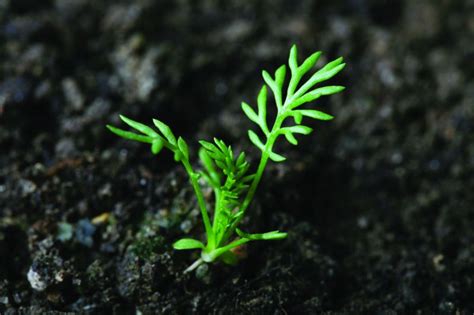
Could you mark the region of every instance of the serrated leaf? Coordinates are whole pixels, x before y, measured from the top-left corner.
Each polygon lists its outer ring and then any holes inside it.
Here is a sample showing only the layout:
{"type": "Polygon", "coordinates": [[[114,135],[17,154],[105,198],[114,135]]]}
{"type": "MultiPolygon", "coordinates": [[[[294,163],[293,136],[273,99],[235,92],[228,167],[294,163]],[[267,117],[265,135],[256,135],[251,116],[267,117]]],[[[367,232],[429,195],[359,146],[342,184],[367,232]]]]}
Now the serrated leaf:
{"type": "Polygon", "coordinates": [[[249,137],[251,142],[261,150],[263,151],[264,149],[264,145],[259,138],[256,133],[251,130],[248,131],[248,135],[249,137]]]}
{"type": "Polygon", "coordinates": [[[259,118],[257,114],[247,103],[243,102],[241,104],[242,109],[248,118],[252,121],[257,124],[259,124],[259,118]]]}
{"type": "Polygon", "coordinates": [[[302,114],[304,116],[309,117],[314,119],[323,120],[330,120],[334,118],[334,117],[330,115],[320,111],[316,110],[298,110],[298,112],[302,114]]]}
{"type": "Polygon", "coordinates": [[[156,138],[158,139],[154,139],[152,143],[151,150],[153,154],[158,154],[162,149],[164,145],[164,143],[162,139],[160,138],[156,138]]]}
{"type": "Polygon", "coordinates": [[[177,250],[181,250],[198,249],[202,249],[205,247],[203,243],[200,241],[194,239],[188,238],[184,238],[177,241],[173,244],[173,248],[177,250]]]}
{"type": "Polygon", "coordinates": [[[152,143],[153,139],[151,137],[147,136],[139,135],[132,132],[126,131],[115,127],[110,125],[106,125],[106,126],[110,131],[119,136],[126,139],[131,140],[137,141],[145,143],[152,143]]]}
{"type": "Polygon", "coordinates": [[[188,159],[189,161],[189,150],[188,146],[185,141],[182,137],[179,137],[177,142],[178,146],[179,149],[187,161],[188,159]]]}
{"type": "Polygon", "coordinates": [[[153,122],[170,144],[174,146],[176,145],[176,139],[169,126],[162,122],[156,119],[153,119],[153,122]]]}
{"type": "Polygon", "coordinates": [[[142,133],[147,135],[151,137],[158,137],[159,135],[151,128],[146,125],[143,124],[128,118],[127,117],[123,115],[119,115],[122,121],[123,121],[128,125],[133,128],[141,132],[142,133]]]}

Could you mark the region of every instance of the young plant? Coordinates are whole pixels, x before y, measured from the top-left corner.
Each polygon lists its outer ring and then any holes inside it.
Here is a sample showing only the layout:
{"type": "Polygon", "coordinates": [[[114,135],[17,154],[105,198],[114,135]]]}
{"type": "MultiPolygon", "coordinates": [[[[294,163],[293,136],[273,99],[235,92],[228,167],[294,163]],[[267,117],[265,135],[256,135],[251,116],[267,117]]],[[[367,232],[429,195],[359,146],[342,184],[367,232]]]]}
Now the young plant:
{"type": "Polygon", "coordinates": [[[182,238],[174,243],[173,247],[178,250],[201,249],[201,257],[185,270],[191,271],[203,263],[210,263],[219,260],[229,264],[235,263],[237,259],[232,249],[254,240],[274,240],[286,238],[287,232],[274,231],[258,234],[245,233],[237,227],[247,212],[269,160],[279,163],[286,158],[272,150],[279,137],[283,135],[290,144],[297,145],[296,134],[308,135],[313,130],[302,123],[304,117],[320,120],[331,120],[332,116],[314,109],[301,109],[302,106],[317,99],[322,96],[334,94],[345,89],[341,86],[326,86],[315,88],[316,85],[333,77],[345,67],[342,57],[330,62],[310,76],[307,80],[302,82],[303,76],[308,73],[320,57],[321,52],[315,52],[299,65],[297,59],[297,47],[292,46],[289,56],[290,79],[285,92],[284,85],[287,69],[285,65],[280,66],[272,76],[266,71],[261,72],[265,83],[257,96],[257,111],[248,104],[242,101],[242,109],[248,118],[260,128],[260,136],[252,130],[248,131],[249,140],[261,151],[260,161],[255,173],[249,173],[250,167],[243,152],[237,155],[233,153],[232,148],[219,139],[214,138],[213,142],[200,141],[199,157],[203,166],[202,171],[195,171],[191,164],[188,146],[182,137],[177,138],[166,124],[159,120],[152,119],[157,130],[121,115],[120,118],[137,132],[127,131],[108,125],[108,129],[119,136],[127,139],[150,144],[152,153],[157,155],[164,147],[172,152],[175,160],[184,166],[196,195],[206,234],[206,242],[190,238],[182,238]],[[211,213],[203,195],[199,180],[201,179],[214,190],[214,209],[211,213]],[[267,88],[271,89],[276,107],[276,114],[271,124],[268,124],[267,113],[267,88]],[[292,118],[294,123],[289,122],[287,118],[292,118]]]}

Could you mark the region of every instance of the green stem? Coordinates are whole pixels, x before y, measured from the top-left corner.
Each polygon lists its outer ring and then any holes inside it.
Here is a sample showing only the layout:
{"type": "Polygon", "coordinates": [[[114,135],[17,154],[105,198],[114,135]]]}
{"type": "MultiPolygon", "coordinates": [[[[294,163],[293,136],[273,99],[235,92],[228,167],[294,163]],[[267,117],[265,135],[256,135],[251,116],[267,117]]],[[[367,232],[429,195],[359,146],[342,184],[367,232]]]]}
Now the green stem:
{"type": "Polygon", "coordinates": [[[269,153],[272,152],[273,146],[276,140],[279,135],[278,131],[279,131],[284,120],[287,116],[285,111],[287,102],[286,101],[281,110],[279,110],[274,124],[265,144],[255,176],[249,189],[239,210],[241,213],[238,218],[237,218],[221,240],[220,243],[226,242],[227,240],[233,233],[243,217],[253,198],[260,182],[268,161],[269,157],[269,153]]]}
{"type": "Polygon", "coordinates": [[[250,239],[245,238],[241,238],[225,246],[221,247],[218,248],[209,252],[208,253],[204,251],[201,253],[201,257],[204,262],[211,262],[216,260],[219,256],[233,248],[237,247],[250,241],[250,239]]]}
{"type": "Polygon", "coordinates": [[[215,246],[215,239],[214,235],[207,210],[202,191],[199,185],[198,180],[199,175],[196,173],[194,171],[188,160],[183,159],[182,162],[186,170],[189,175],[191,183],[197,197],[198,202],[203,220],[208,242],[208,246],[213,249],[215,246]]]}

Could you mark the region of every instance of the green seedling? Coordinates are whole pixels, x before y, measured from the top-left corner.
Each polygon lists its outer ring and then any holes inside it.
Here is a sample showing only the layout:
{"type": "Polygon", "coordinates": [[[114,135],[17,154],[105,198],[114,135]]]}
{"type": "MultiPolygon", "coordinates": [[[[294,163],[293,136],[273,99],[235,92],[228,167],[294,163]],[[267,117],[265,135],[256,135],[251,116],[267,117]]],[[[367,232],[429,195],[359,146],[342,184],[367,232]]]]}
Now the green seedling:
{"type": "Polygon", "coordinates": [[[206,237],[205,242],[191,238],[182,238],[172,245],[177,250],[197,249],[201,251],[200,258],[184,271],[191,271],[203,263],[211,263],[219,260],[232,265],[238,260],[232,250],[248,242],[258,240],[276,240],[285,238],[288,234],[277,230],[259,234],[252,234],[244,232],[237,227],[247,213],[268,162],[283,162],[286,158],[273,150],[276,141],[282,136],[293,145],[297,145],[298,141],[295,135],[308,135],[313,129],[302,124],[304,117],[320,120],[332,120],[332,116],[314,109],[302,109],[302,106],[324,96],[334,94],[344,90],[343,86],[326,86],[314,88],[317,84],[332,78],[344,68],[345,64],[342,57],[330,62],[314,73],[302,83],[302,79],[313,67],[321,55],[319,51],[314,53],[299,65],[297,59],[297,49],[295,45],[290,50],[289,59],[290,79],[284,92],[284,86],[287,69],[285,65],[280,66],[272,76],[266,71],[261,72],[265,83],[258,94],[256,110],[244,101],[241,106],[246,116],[260,128],[260,136],[253,130],[248,131],[249,140],[261,151],[260,161],[254,174],[250,172],[250,167],[244,152],[235,155],[232,149],[221,140],[214,138],[212,142],[200,141],[199,157],[203,167],[201,171],[195,171],[191,163],[188,145],[182,137],[177,138],[168,126],[160,120],[152,119],[157,130],[121,115],[123,122],[133,128],[135,132],[127,131],[108,125],[108,129],[122,138],[150,144],[152,154],[158,154],[164,147],[172,152],[175,160],[184,166],[196,195],[204,226],[206,237]],[[267,91],[268,87],[272,92],[276,108],[276,114],[271,124],[268,123],[267,112],[267,91]],[[211,186],[214,192],[214,210],[210,212],[202,191],[201,185],[211,186]]]}

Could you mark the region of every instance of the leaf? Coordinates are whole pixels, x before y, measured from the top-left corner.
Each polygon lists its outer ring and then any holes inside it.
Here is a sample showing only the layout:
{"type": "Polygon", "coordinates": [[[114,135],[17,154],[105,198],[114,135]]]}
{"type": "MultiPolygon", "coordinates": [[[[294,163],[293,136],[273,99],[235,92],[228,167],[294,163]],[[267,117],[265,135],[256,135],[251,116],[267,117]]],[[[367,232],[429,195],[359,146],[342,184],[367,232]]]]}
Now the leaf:
{"type": "Polygon", "coordinates": [[[151,137],[147,136],[139,135],[132,132],[126,131],[115,127],[110,125],[106,125],[106,126],[110,131],[119,136],[126,139],[131,140],[137,141],[145,143],[152,143],[153,139],[151,137]]]}
{"type": "Polygon", "coordinates": [[[292,97],[296,89],[298,84],[303,76],[312,68],[319,58],[321,54],[321,51],[316,52],[311,55],[305,60],[301,66],[297,67],[297,58],[296,54],[297,54],[296,46],[294,46],[290,52],[289,63],[292,75],[288,86],[287,93],[287,99],[292,97]],[[293,48],[294,47],[294,51],[293,48]]]}
{"type": "Polygon", "coordinates": [[[160,131],[171,145],[175,146],[176,144],[176,139],[170,128],[167,125],[160,121],[156,119],[153,119],[153,122],[155,125],[160,131]]]}
{"type": "Polygon", "coordinates": [[[294,94],[298,98],[304,94],[315,85],[323,81],[325,81],[331,78],[341,71],[345,67],[345,63],[342,64],[343,58],[341,57],[329,63],[312,75],[310,79],[294,94]]]}
{"type": "Polygon", "coordinates": [[[293,116],[295,123],[299,125],[302,121],[303,115],[297,111],[292,111],[291,114],[293,116]]]}
{"type": "Polygon", "coordinates": [[[284,134],[285,138],[289,141],[288,142],[294,145],[297,145],[298,143],[297,139],[294,136],[291,132],[285,132],[284,134]]]}
{"type": "Polygon", "coordinates": [[[279,230],[264,233],[256,234],[249,234],[244,232],[239,229],[236,229],[236,233],[242,238],[245,238],[251,240],[274,240],[283,239],[287,237],[287,233],[278,231],[279,230]]]}
{"type": "Polygon", "coordinates": [[[262,76],[265,82],[270,88],[273,92],[277,89],[276,83],[275,82],[267,71],[263,70],[262,72],[262,76]]]}
{"type": "Polygon", "coordinates": [[[275,82],[279,90],[280,95],[281,93],[281,92],[286,74],[286,67],[287,66],[283,65],[276,70],[275,75],[275,82]]]}
{"type": "Polygon", "coordinates": [[[256,133],[251,130],[248,131],[248,135],[249,137],[251,142],[261,150],[263,151],[264,149],[264,145],[261,141],[257,135],[256,133]]]}
{"type": "Polygon", "coordinates": [[[298,56],[297,46],[293,44],[290,50],[289,58],[288,62],[291,72],[296,72],[296,71],[298,68],[297,56],[298,56]]]}
{"type": "Polygon", "coordinates": [[[156,138],[158,139],[153,140],[151,148],[152,153],[154,154],[158,154],[161,150],[163,148],[164,144],[163,140],[160,138],[156,138]]]}
{"type": "Polygon", "coordinates": [[[203,243],[200,241],[194,239],[188,238],[184,238],[177,241],[173,244],[173,248],[177,250],[199,249],[203,249],[205,247],[203,243]]]}
{"type": "Polygon", "coordinates": [[[189,151],[188,146],[185,141],[182,137],[179,137],[177,142],[178,146],[179,149],[187,161],[188,159],[189,161],[189,151]]]}
{"type": "Polygon", "coordinates": [[[269,155],[269,157],[272,161],[277,162],[281,162],[286,160],[287,159],[283,156],[273,152],[270,152],[269,155]]]}
{"type": "Polygon", "coordinates": [[[313,67],[320,57],[322,53],[321,51],[317,51],[308,57],[298,69],[298,73],[300,76],[301,77],[305,74],[313,67]]]}
{"type": "Polygon", "coordinates": [[[298,110],[297,112],[303,115],[304,116],[309,117],[314,119],[323,120],[330,120],[334,118],[334,117],[330,115],[320,111],[316,110],[298,110]]]}
{"type": "Polygon", "coordinates": [[[324,95],[324,96],[338,93],[346,89],[345,88],[344,86],[326,86],[324,87],[318,88],[310,92],[310,94],[319,94],[324,95]]]}
{"type": "Polygon", "coordinates": [[[248,118],[252,121],[257,124],[259,124],[259,119],[258,115],[254,111],[247,103],[243,102],[241,104],[242,109],[248,118]]]}
{"type": "Polygon", "coordinates": [[[275,75],[275,80],[272,79],[270,75],[266,70],[262,71],[262,75],[266,83],[270,88],[272,90],[277,108],[280,109],[282,106],[282,88],[286,72],[286,67],[287,66],[283,65],[276,70],[275,75]]]}
{"type": "Polygon", "coordinates": [[[208,154],[205,148],[202,147],[199,151],[199,156],[201,161],[207,172],[207,174],[203,172],[203,174],[206,179],[209,183],[209,184],[215,188],[219,187],[220,186],[221,178],[219,172],[216,170],[215,165],[213,161],[208,154]]]}
{"type": "Polygon", "coordinates": [[[310,134],[311,133],[313,129],[309,127],[300,125],[296,125],[298,126],[285,127],[280,130],[284,133],[288,132],[301,134],[306,135],[310,134]]]}
{"type": "Polygon", "coordinates": [[[266,119],[267,113],[267,89],[265,85],[261,88],[261,89],[258,95],[257,101],[258,105],[258,113],[259,125],[264,133],[268,135],[269,132],[266,119]]]}
{"type": "Polygon", "coordinates": [[[313,86],[318,83],[324,81],[325,81],[331,78],[341,71],[345,66],[345,63],[342,63],[343,59],[342,57],[341,57],[337,59],[328,64],[314,74],[313,75],[308,82],[309,83],[313,86]]]}
{"type": "Polygon", "coordinates": [[[151,128],[143,124],[128,118],[127,117],[123,115],[119,115],[122,121],[123,121],[128,125],[133,128],[151,137],[158,137],[159,135],[151,128]]]}
{"type": "Polygon", "coordinates": [[[199,142],[203,148],[204,147],[206,150],[210,151],[214,151],[216,149],[215,145],[209,142],[204,140],[200,140],[199,142]]]}
{"type": "Polygon", "coordinates": [[[289,105],[289,108],[293,109],[305,103],[307,103],[315,100],[322,96],[329,95],[341,92],[346,88],[342,86],[327,86],[325,87],[318,88],[310,92],[309,92],[295,100],[292,104],[289,105]]]}

